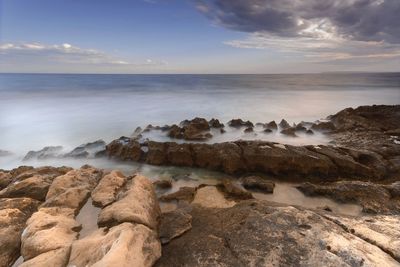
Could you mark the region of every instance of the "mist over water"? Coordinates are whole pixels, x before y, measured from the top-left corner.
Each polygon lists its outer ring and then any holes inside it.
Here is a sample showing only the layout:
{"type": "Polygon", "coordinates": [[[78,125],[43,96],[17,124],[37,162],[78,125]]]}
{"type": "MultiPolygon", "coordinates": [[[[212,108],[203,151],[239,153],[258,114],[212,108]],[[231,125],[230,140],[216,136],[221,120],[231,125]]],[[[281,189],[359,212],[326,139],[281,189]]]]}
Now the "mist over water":
{"type": "MultiPolygon", "coordinates": [[[[375,104],[400,104],[400,74],[319,74],[297,75],[70,75],[48,74],[0,74],[0,149],[23,155],[29,150],[37,150],[49,145],[62,145],[68,150],[86,142],[103,139],[107,142],[124,135],[129,136],[137,126],[144,127],[148,124],[159,125],[171,124],[196,117],[217,118],[225,123],[233,118],[240,118],[254,122],[267,122],[284,118],[291,123],[303,121],[314,121],[335,113],[343,108],[375,104]]],[[[223,141],[230,138],[261,139],[289,143],[293,141],[279,136],[248,135],[244,136],[239,133],[224,137],[214,141],[223,141]]],[[[314,136],[309,143],[321,143],[325,140],[320,136],[314,136]]],[[[296,139],[303,143],[308,140],[296,139]]]]}

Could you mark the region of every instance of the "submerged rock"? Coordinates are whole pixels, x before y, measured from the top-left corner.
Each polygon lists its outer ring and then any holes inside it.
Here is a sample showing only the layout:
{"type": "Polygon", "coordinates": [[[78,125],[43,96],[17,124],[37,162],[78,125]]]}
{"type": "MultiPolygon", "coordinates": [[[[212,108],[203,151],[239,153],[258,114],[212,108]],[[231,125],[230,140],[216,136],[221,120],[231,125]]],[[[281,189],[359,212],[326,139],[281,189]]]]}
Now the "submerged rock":
{"type": "Polygon", "coordinates": [[[25,161],[35,159],[44,159],[61,157],[63,148],[62,146],[48,146],[38,151],[29,151],[25,156],[23,159],[23,161],[25,161]]]}
{"type": "Polygon", "coordinates": [[[170,179],[165,179],[161,180],[158,180],[153,182],[153,184],[156,188],[163,189],[168,189],[172,187],[172,180],[170,179]]]}
{"type": "Polygon", "coordinates": [[[242,179],[242,185],[247,189],[256,190],[260,191],[264,193],[273,193],[274,187],[275,187],[275,183],[271,181],[267,180],[264,179],[258,176],[249,176],[242,179]]]}
{"type": "Polygon", "coordinates": [[[292,127],[287,128],[283,129],[280,133],[291,137],[297,137],[296,132],[296,128],[292,127]]]}
{"type": "Polygon", "coordinates": [[[286,129],[290,127],[291,127],[289,123],[284,119],[283,118],[279,124],[279,127],[282,129],[286,129]]]}

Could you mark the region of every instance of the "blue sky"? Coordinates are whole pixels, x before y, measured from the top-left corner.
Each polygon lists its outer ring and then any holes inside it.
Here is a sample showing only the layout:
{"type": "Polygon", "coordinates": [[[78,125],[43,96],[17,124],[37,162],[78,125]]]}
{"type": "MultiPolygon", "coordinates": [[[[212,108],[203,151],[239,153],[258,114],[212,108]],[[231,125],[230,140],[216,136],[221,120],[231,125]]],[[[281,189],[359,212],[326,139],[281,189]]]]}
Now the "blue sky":
{"type": "MultiPolygon", "coordinates": [[[[359,31],[361,35],[348,37],[348,29],[342,27],[343,21],[336,22],[337,18],[328,14],[320,15],[314,19],[307,21],[299,15],[295,24],[307,25],[307,27],[293,27],[290,21],[280,21],[287,13],[302,14],[305,7],[294,5],[293,10],[279,4],[274,0],[250,0],[246,1],[234,0],[197,0],[124,0],[115,1],[105,0],[0,0],[1,15],[0,26],[0,72],[63,72],[104,73],[270,73],[336,71],[399,71],[399,50],[397,31],[391,30],[384,36],[378,36],[374,39],[366,39],[362,33],[366,30],[356,25],[352,25],[351,31],[359,31]]],[[[372,2],[381,0],[371,0],[370,10],[375,13],[382,12],[385,3],[372,2]]],[[[278,3],[294,2],[299,0],[284,0],[278,3]]],[[[307,1],[315,8],[314,0],[307,1]]],[[[332,2],[339,0],[326,0],[332,2]]],[[[396,0],[385,0],[391,2],[396,0]]]]}

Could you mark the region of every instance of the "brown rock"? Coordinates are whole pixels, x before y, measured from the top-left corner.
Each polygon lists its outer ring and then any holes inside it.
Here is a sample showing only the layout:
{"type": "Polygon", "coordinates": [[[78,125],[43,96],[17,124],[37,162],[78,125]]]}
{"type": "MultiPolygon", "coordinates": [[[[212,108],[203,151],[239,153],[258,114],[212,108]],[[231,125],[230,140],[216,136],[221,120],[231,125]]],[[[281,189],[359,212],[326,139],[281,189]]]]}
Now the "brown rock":
{"type": "Polygon", "coordinates": [[[227,123],[231,127],[237,128],[244,127],[254,127],[253,123],[249,121],[244,121],[241,119],[233,119],[227,123]]]}
{"type": "Polygon", "coordinates": [[[252,199],[253,197],[251,193],[242,188],[242,187],[231,180],[227,179],[222,179],[222,183],[219,187],[225,194],[227,198],[231,198],[235,200],[239,200],[252,199]]]}
{"type": "Polygon", "coordinates": [[[266,129],[273,130],[277,130],[278,128],[278,127],[275,121],[270,121],[272,122],[267,123],[265,126],[266,129]]]}
{"type": "Polygon", "coordinates": [[[249,176],[242,179],[242,183],[245,188],[247,189],[258,190],[263,192],[264,193],[273,193],[274,187],[275,187],[275,183],[271,181],[267,180],[264,179],[258,176],[249,176]]]}
{"type": "Polygon", "coordinates": [[[156,188],[163,189],[168,189],[172,187],[172,181],[173,180],[169,179],[164,180],[166,179],[162,180],[158,180],[153,182],[153,184],[156,188]]]}
{"type": "Polygon", "coordinates": [[[279,127],[282,129],[286,129],[290,127],[291,127],[288,122],[284,119],[283,118],[279,124],[279,127]]]}
{"type": "Polygon", "coordinates": [[[195,193],[196,193],[196,188],[192,187],[181,187],[178,191],[170,194],[164,195],[163,195],[159,198],[161,202],[162,201],[166,202],[175,201],[184,201],[189,202],[189,203],[193,201],[195,193]]]}
{"type": "Polygon", "coordinates": [[[173,239],[180,236],[192,228],[191,221],[192,221],[192,217],[188,212],[183,209],[179,209],[170,212],[162,213],[161,217],[159,237],[163,245],[169,242],[173,239]]]}

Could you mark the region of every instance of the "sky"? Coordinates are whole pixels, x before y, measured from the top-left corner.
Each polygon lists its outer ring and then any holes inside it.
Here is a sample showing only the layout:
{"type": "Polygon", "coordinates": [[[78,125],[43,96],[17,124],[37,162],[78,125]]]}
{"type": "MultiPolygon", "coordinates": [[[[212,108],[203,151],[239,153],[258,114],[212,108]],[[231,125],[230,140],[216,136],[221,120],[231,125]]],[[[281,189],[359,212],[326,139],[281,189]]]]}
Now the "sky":
{"type": "Polygon", "coordinates": [[[169,0],[0,0],[0,72],[57,73],[254,73],[301,73],[335,71],[400,71],[400,0],[169,0]]]}

